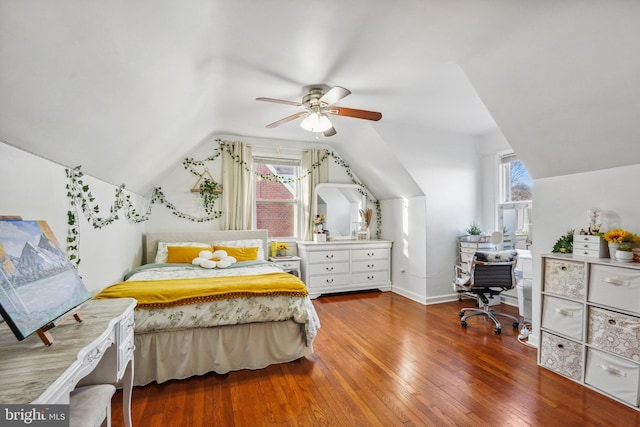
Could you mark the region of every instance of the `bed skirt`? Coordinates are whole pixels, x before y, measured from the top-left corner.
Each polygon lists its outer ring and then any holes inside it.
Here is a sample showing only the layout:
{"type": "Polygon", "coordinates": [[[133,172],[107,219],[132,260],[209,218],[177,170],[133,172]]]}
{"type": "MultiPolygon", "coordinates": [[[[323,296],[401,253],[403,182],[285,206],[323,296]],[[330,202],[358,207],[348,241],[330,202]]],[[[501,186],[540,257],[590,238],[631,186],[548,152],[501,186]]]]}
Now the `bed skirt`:
{"type": "Polygon", "coordinates": [[[245,369],[261,369],[273,364],[289,362],[313,353],[313,346],[306,346],[300,324],[288,320],[275,322],[255,323],[205,328],[198,328],[135,334],[134,371],[134,385],[141,386],[155,381],[160,383],[173,379],[183,379],[196,375],[203,375],[210,372],[224,374],[230,371],[245,369]]]}

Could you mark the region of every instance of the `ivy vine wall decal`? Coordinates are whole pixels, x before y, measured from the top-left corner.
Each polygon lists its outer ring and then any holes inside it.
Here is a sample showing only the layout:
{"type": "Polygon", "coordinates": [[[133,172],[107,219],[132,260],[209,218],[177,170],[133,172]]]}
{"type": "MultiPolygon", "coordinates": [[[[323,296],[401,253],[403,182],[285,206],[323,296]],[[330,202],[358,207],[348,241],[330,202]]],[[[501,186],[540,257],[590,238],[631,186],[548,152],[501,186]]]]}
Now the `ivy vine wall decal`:
{"type": "MultiPolygon", "coordinates": [[[[175,205],[168,201],[161,188],[156,186],[153,190],[147,207],[142,214],[136,210],[131,201],[130,195],[125,194],[125,184],[120,185],[115,192],[115,199],[110,208],[108,216],[100,217],[100,209],[88,185],[83,182],[83,173],[80,165],[72,169],[65,169],[68,180],[66,188],[70,206],[68,211],[67,254],[69,260],[77,268],[80,262],[79,251],[80,236],[78,220],[80,209],[93,228],[100,229],[114,222],[119,219],[118,212],[123,209],[125,218],[132,223],[146,222],[150,217],[154,203],[160,204],[169,209],[171,213],[179,218],[201,223],[219,219],[222,215],[222,211],[213,211],[211,201],[207,202],[203,197],[203,206],[207,215],[202,217],[194,216],[180,211],[175,205]]],[[[215,150],[213,155],[201,160],[186,158],[183,162],[184,168],[197,177],[203,175],[194,168],[204,166],[206,162],[216,161],[224,149],[235,161],[257,177],[279,183],[291,183],[303,179],[330,157],[335,163],[344,168],[351,181],[358,186],[359,193],[366,197],[367,201],[375,206],[376,216],[376,237],[380,239],[381,231],[381,211],[379,201],[370,197],[366,188],[352,173],[348,164],[333,151],[326,151],[322,158],[299,176],[292,178],[286,178],[282,176],[273,174],[262,174],[252,170],[248,164],[234,155],[228,143],[218,139],[219,146],[215,150]]]]}

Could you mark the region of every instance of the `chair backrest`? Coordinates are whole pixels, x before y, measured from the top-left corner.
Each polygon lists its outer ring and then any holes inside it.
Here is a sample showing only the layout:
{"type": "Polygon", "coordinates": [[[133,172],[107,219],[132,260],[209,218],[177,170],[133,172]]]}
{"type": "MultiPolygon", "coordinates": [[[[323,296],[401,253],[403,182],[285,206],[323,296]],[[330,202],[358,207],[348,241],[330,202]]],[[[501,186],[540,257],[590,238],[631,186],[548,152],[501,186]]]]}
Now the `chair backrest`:
{"type": "Polygon", "coordinates": [[[515,270],[517,259],[517,251],[504,251],[500,252],[476,252],[472,263],[471,274],[471,288],[495,288],[510,289],[514,287],[516,283],[515,270]]]}

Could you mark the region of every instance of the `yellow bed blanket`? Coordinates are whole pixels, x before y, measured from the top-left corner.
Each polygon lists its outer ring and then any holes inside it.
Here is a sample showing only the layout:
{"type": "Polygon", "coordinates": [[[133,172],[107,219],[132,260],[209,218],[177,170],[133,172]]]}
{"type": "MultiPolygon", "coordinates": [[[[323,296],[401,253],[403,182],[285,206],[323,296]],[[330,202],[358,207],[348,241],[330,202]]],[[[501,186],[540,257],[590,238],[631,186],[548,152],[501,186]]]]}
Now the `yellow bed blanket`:
{"type": "Polygon", "coordinates": [[[158,280],[127,281],[115,284],[106,288],[96,295],[93,299],[104,299],[130,297],[135,298],[138,302],[137,308],[151,308],[175,306],[222,299],[273,295],[306,297],[308,293],[305,285],[300,279],[288,273],[270,273],[266,274],[223,277],[158,280]]]}

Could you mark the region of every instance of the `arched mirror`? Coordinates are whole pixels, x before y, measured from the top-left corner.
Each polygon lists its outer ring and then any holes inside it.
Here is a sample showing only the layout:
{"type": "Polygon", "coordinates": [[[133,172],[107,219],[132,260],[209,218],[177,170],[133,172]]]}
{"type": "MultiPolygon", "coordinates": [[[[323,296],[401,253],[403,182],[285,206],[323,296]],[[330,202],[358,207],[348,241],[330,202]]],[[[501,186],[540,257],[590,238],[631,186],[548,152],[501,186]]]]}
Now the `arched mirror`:
{"type": "Polygon", "coordinates": [[[314,215],[325,214],[325,229],[329,231],[329,235],[335,239],[349,239],[352,235],[352,223],[361,221],[360,214],[360,210],[366,208],[366,197],[359,192],[359,186],[352,184],[344,184],[322,183],[315,187],[313,196],[316,203],[316,211],[314,215]]]}

